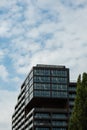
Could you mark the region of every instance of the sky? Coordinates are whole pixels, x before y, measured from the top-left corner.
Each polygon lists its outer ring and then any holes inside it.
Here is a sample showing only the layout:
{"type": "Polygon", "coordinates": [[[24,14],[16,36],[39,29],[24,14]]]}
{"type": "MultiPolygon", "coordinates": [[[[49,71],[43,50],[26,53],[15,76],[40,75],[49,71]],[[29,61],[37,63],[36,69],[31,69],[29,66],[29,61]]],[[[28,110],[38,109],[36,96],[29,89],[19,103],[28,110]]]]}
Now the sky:
{"type": "Polygon", "coordinates": [[[39,64],[64,65],[68,68],[70,68],[70,81],[76,81],[79,74],[82,74],[83,72],[87,72],[87,0],[0,0],[0,130],[11,130],[11,117],[14,111],[14,108],[17,102],[17,98],[20,92],[20,87],[30,70],[33,65],[39,64]]]}

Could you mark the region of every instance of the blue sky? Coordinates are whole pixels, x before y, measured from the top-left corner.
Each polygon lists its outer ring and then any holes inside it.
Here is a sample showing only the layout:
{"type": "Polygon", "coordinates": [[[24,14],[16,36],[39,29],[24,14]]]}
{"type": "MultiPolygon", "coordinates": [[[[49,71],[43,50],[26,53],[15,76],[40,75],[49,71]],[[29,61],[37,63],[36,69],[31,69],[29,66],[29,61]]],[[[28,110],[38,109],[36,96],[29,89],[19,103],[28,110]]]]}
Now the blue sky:
{"type": "Polygon", "coordinates": [[[11,130],[11,117],[13,113],[15,104],[16,104],[17,97],[20,91],[20,87],[25,78],[32,66],[40,63],[45,64],[49,64],[64,65],[70,68],[70,76],[71,80],[77,80],[77,78],[80,73],[87,72],[87,0],[1,0],[0,3],[0,116],[0,130],[11,130]]]}

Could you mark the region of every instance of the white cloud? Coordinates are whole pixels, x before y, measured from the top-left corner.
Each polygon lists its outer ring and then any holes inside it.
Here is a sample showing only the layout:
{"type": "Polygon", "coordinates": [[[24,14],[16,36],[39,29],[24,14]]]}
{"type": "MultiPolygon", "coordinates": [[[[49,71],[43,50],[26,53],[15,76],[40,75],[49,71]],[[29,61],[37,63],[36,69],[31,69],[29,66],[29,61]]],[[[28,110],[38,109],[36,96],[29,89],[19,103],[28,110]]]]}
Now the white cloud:
{"type": "Polygon", "coordinates": [[[31,40],[30,44],[29,41],[22,38],[23,39],[19,38],[17,39],[12,41],[12,43],[10,47],[9,54],[8,54],[11,59],[12,59],[13,65],[15,68],[17,73],[24,74],[25,74],[29,71],[27,71],[29,67],[31,60],[33,54],[40,50],[41,45],[39,44],[37,44],[31,40]]]}
{"type": "Polygon", "coordinates": [[[15,77],[15,76],[9,80],[13,83],[15,83],[15,87],[18,91],[19,89],[19,88],[23,82],[20,77],[16,77],[18,76],[15,77]]]}
{"type": "Polygon", "coordinates": [[[15,96],[16,98],[18,93],[16,92],[11,92],[4,90],[0,90],[0,116],[1,114],[0,119],[0,129],[3,130],[7,130],[11,129],[11,120],[13,109],[14,104],[15,106],[14,102],[16,102],[16,100],[15,96]]]}
{"type": "Polygon", "coordinates": [[[2,22],[1,20],[0,25],[0,36],[2,37],[6,35],[9,30],[8,23],[4,21],[2,22]]]}
{"type": "Polygon", "coordinates": [[[1,61],[4,57],[4,51],[0,49],[0,59],[1,61]]]}
{"type": "Polygon", "coordinates": [[[9,74],[5,66],[4,65],[0,65],[0,76],[2,80],[7,81],[8,81],[8,78],[9,74]]]}
{"type": "MultiPolygon", "coordinates": [[[[52,1],[48,0],[41,0],[43,1],[38,0],[37,2],[33,1],[28,1],[26,0],[25,3],[27,3],[27,7],[25,9],[23,13],[25,20],[21,23],[17,22],[16,26],[12,28],[10,32],[11,36],[16,36],[12,39],[11,48],[10,46],[11,51],[10,56],[12,59],[15,68],[17,73],[23,73],[27,72],[27,68],[36,63],[36,64],[41,62],[57,64],[64,63],[71,67],[72,67],[76,64],[78,64],[77,58],[81,58],[85,55],[87,54],[85,48],[83,44],[85,43],[86,44],[87,39],[86,35],[87,31],[87,25],[86,27],[87,20],[86,16],[87,10],[85,7],[78,10],[73,10],[69,8],[66,8],[61,2],[56,0],[52,1]],[[51,18],[50,17],[56,18],[58,20],[50,20],[51,18]],[[46,38],[43,37],[48,35],[50,35],[50,37],[44,37],[46,38]],[[77,62],[76,63],[73,64],[73,62],[77,62]],[[43,12],[46,11],[48,12],[43,12]]],[[[17,13],[20,15],[18,7],[19,6],[15,6],[11,15],[13,15],[15,11],[17,15],[17,13]]],[[[75,3],[71,1],[72,5],[82,4],[82,0],[78,1],[78,0],[75,3]]],[[[67,4],[68,3],[70,2],[67,0],[67,4]]]]}
{"type": "Polygon", "coordinates": [[[55,7],[61,8],[59,7],[60,3],[58,0],[51,1],[53,0],[49,1],[51,0],[37,0],[37,4],[39,7],[40,8],[44,9],[44,8],[48,9],[52,9],[57,8],[55,7]]]}
{"type": "Polygon", "coordinates": [[[27,37],[33,38],[37,38],[39,35],[39,31],[37,31],[37,28],[33,28],[33,29],[30,30],[32,31],[27,32],[26,36],[27,34],[27,37]]]}
{"type": "MultiPolygon", "coordinates": [[[[11,48],[13,48],[11,56],[13,59],[14,65],[18,73],[23,73],[27,72],[27,68],[32,65],[39,62],[46,63],[50,63],[57,64],[64,63],[71,67],[73,67],[73,62],[78,62],[74,59],[84,56],[84,54],[86,54],[85,48],[83,45],[86,41],[87,40],[86,36],[86,19],[85,14],[87,11],[86,9],[81,10],[74,13],[74,11],[64,8],[63,9],[61,4],[61,8],[56,9],[57,13],[58,11],[60,15],[60,17],[58,16],[61,21],[61,22],[56,23],[52,21],[46,22],[41,23],[40,25],[34,27],[27,31],[24,35],[25,35],[27,39],[24,39],[20,37],[12,40],[13,43],[11,48]],[[44,40],[44,34],[52,34],[52,37],[49,38],[44,40]],[[43,50],[40,43],[41,42],[44,41],[42,45],[43,46],[43,50]],[[36,40],[39,39],[39,40],[37,43],[36,40]],[[82,16],[82,20],[81,18],[80,16],[82,16]],[[83,14],[84,11],[84,16],[83,14]],[[84,32],[85,32],[85,34],[83,33],[84,32]],[[42,49],[41,51],[39,50],[42,49]],[[72,58],[72,63],[71,61],[72,58]],[[61,10],[62,8],[62,12],[61,10]],[[31,39],[32,37],[32,41],[31,39]]],[[[38,11],[35,12],[35,14],[33,10],[33,12],[32,16],[35,23],[35,20],[38,21],[40,20],[35,17],[38,15],[38,11]]],[[[24,33],[24,27],[22,31],[22,26],[20,25],[18,32],[20,31],[21,32],[20,34],[24,33]]],[[[26,21],[28,21],[30,16],[28,15],[26,15],[26,21]]],[[[33,5],[32,8],[34,11],[37,8],[34,9],[33,5]]],[[[34,24],[29,22],[30,26],[32,24],[34,24]]],[[[40,17],[43,17],[43,13],[42,16],[40,17]]],[[[17,32],[17,29],[16,31],[13,32],[17,32]]],[[[27,10],[26,13],[28,13],[27,10]]]]}
{"type": "Polygon", "coordinates": [[[10,9],[11,7],[15,7],[13,6],[17,4],[16,3],[19,1],[17,0],[2,0],[4,1],[0,1],[0,8],[3,9],[1,8],[6,9],[10,9]]]}

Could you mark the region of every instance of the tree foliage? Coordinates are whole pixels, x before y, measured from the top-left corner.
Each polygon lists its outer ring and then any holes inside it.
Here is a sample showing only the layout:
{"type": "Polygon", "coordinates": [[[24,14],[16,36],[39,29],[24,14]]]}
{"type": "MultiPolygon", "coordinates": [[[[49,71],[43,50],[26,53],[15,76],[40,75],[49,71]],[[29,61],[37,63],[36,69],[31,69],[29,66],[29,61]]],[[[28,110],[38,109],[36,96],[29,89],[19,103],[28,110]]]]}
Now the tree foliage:
{"type": "Polygon", "coordinates": [[[87,73],[83,73],[82,78],[81,80],[81,75],[79,75],[77,82],[76,96],[73,110],[70,120],[69,125],[69,130],[87,130],[87,73]]]}

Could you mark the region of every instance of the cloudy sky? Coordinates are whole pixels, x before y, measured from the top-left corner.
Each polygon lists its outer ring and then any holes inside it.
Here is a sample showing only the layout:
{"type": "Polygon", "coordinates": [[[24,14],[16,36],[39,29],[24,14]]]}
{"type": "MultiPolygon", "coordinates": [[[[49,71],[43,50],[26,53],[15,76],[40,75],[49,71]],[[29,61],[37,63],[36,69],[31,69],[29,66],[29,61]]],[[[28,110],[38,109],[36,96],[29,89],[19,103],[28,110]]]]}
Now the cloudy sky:
{"type": "Polygon", "coordinates": [[[64,65],[70,69],[70,80],[77,80],[77,78],[80,73],[87,72],[87,0],[0,0],[0,130],[11,130],[11,117],[13,113],[15,105],[17,101],[17,97],[20,91],[20,87],[25,78],[32,66],[38,64],[38,63],[49,64],[64,65]]]}

